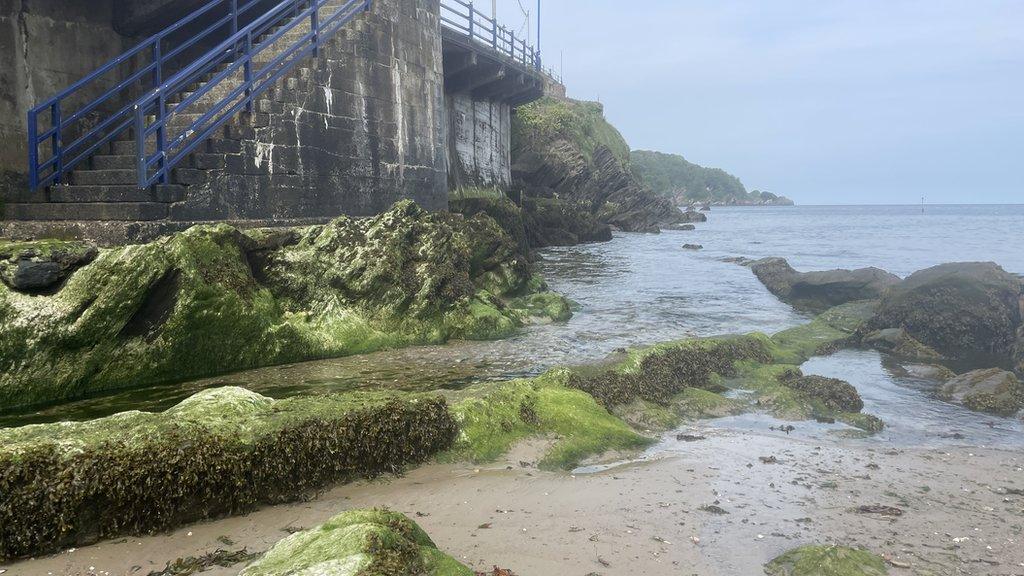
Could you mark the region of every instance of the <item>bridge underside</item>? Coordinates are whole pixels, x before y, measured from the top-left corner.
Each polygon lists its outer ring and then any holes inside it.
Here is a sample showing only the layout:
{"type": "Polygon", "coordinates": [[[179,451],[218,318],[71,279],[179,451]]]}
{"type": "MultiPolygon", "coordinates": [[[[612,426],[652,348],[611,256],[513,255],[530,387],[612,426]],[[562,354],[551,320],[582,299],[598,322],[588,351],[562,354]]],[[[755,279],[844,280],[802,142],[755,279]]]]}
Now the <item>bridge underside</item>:
{"type": "Polygon", "coordinates": [[[540,71],[513,61],[478,42],[471,41],[459,32],[448,28],[442,28],[444,76],[445,90],[447,94],[461,94],[469,96],[476,100],[485,100],[504,103],[514,107],[539,99],[544,93],[544,80],[540,71]]]}

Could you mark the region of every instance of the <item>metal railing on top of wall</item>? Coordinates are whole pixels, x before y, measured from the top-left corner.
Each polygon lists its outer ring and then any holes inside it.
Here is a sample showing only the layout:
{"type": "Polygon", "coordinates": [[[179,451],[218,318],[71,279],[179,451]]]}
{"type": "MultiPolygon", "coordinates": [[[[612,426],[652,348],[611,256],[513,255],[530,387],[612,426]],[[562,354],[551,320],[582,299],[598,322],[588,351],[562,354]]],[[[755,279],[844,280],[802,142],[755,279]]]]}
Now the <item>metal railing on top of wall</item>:
{"type": "Polygon", "coordinates": [[[441,0],[441,20],[444,25],[465,34],[469,39],[490,47],[498,53],[508,57],[519,63],[543,72],[540,53],[524,39],[516,36],[514,31],[498,24],[496,20],[475,8],[474,2],[461,0],[441,0]]]}

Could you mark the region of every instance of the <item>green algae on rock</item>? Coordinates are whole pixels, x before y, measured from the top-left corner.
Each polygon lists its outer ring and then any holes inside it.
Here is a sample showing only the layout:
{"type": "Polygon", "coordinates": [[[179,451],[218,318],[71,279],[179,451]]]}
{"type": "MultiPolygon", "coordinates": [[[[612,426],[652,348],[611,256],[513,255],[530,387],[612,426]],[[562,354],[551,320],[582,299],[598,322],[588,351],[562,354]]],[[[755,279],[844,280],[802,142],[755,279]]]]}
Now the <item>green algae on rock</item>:
{"type": "Polygon", "coordinates": [[[950,379],[939,389],[939,396],[946,400],[960,402],[969,409],[1004,416],[1012,416],[1024,408],[1024,384],[1011,372],[994,368],[985,370],[976,370],[950,379]]]}
{"type": "Polygon", "coordinates": [[[47,424],[0,430],[0,549],[0,558],[14,558],[126,534],[148,533],[207,518],[246,512],[261,504],[294,500],[334,482],[394,472],[451,447],[458,428],[444,400],[435,396],[379,393],[354,393],[274,401],[240,388],[205,390],[163,413],[129,412],[94,421],[47,424]]]}
{"type": "Polygon", "coordinates": [[[554,443],[541,460],[541,467],[549,469],[571,469],[588,457],[611,451],[641,450],[653,441],[638,434],[625,423],[611,414],[590,395],[567,386],[570,376],[569,370],[559,368],[536,378],[474,387],[459,393],[461,400],[453,401],[452,409],[460,428],[458,440],[447,459],[464,459],[477,462],[492,461],[506,453],[518,442],[531,437],[549,437],[554,443]]]}
{"type": "Polygon", "coordinates": [[[765,573],[769,576],[888,576],[888,571],[883,558],[864,550],[840,546],[820,545],[810,545],[791,550],[774,559],[765,566],[765,573]]]}
{"type": "Polygon", "coordinates": [[[473,571],[440,551],[425,532],[414,522],[401,514],[385,510],[350,510],[315,528],[294,534],[277,543],[262,557],[241,571],[240,576],[401,576],[411,575],[432,576],[473,576],[473,571]]]}
{"type": "Polygon", "coordinates": [[[240,231],[227,225],[202,226],[147,244],[104,250],[95,261],[71,275],[59,291],[51,295],[28,295],[0,286],[0,409],[69,399],[105,391],[170,382],[262,366],[361,353],[392,347],[457,339],[491,339],[510,335],[537,313],[566,319],[568,306],[558,304],[559,296],[547,294],[513,308],[513,299],[533,296],[540,288],[519,248],[490,217],[425,212],[410,202],[401,202],[385,213],[366,219],[339,218],[327,225],[291,230],[240,231]]]}

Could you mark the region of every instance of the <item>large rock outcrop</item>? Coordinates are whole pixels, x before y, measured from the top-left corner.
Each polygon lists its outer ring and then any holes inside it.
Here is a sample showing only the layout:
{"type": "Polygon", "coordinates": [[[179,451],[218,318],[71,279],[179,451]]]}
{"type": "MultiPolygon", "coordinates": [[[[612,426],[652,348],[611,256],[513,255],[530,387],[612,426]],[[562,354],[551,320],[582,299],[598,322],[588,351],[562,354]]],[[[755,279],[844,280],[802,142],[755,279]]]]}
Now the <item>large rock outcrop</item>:
{"type": "Polygon", "coordinates": [[[876,315],[867,323],[866,331],[901,328],[911,337],[948,358],[967,362],[977,366],[1011,366],[1021,325],[1021,286],[1019,280],[994,263],[947,263],[917,272],[885,292],[876,315]]]}
{"type": "Polygon", "coordinates": [[[449,210],[470,217],[482,213],[491,217],[527,251],[553,246],[569,246],[583,243],[604,242],[612,239],[611,227],[599,221],[596,216],[583,207],[565,202],[556,198],[524,198],[521,207],[500,192],[477,190],[457,193],[449,200],[449,210]]]}
{"type": "Polygon", "coordinates": [[[970,409],[1005,416],[1011,416],[1024,408],[1024,386],[1012,372],[995,368],[973,371],[956,377],[945,383],[938,394],[944,399],[961,403],[970,409]]]}
{"type": "Polygon", "coordinates": [[[629,148],[618,132],[604,119],[602,104],[550,97],[519,108],[513,121],[512,152],[514,186],[523,190],[528,198],[557,198],[569,204],[583,207],[602,222],[625,231],[647,232],[658,231],[660,226],[682,221],[682,213],[669,199],[655,194],[641,184],[629,168],[629,148]]]}
{"type": "Polygon", "coordinates": [[[200,226],[155,242],[101,251],[95,261],[71,274],[57,292],[46,295],[26,294],[0,284],[0,409],[63,400],[110,390],[176,381],[268,365],[352,354],[418,343],[440,343],[450,338],[487,339],[511,335],[533,312],[557,309],[562,317],[565,307],[533,306],[530,296],[544,287],[534,276],[519,246],[489,217],[426,212],[410,202],[402,202],[389,211],[369,219],[340,218],[326,225],[297,229],[240,231],[228,225],[200,226]]]}
{"type": "Polygon", "coordinates": [[[775,296],[799,309],[817,312],[852,301],[877,299],[890,287],[900,282],[899,277],[877,268],[866,268],[854,270],[841,269],[826,271],[798,272],[783,258],[766,258],[748,264],[755,275],[775,296]]]}

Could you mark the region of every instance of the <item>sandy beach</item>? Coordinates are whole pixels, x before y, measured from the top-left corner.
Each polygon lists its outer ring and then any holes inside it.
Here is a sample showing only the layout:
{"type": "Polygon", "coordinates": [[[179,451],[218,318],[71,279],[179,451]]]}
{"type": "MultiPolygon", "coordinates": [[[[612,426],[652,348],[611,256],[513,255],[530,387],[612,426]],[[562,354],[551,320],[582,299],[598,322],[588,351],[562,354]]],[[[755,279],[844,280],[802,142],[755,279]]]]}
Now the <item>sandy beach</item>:
{"type": "MultiPolygon", "coordinates": [[[[497,565],[521,575],[679,575],[728,576],[761,574],[763,564],[784,550],[806,543],[837,543],[865,547],[889,559],[893,575],[956,575],[1003,576],[1024,574],[1024,495],[1024,459],[1019,452],[974,448],[893,450],[854,441],[796,438],[770,432],[760,433],[697,427],[689,431],[707,438],[689,443],[670,437],[639,461],[627,462],[596,473],[552,473],[532,467],[540,445],[521,445],[502,462],[476,468],[466,465],[430,465],[401,476],[337,487],[307,502],[265,508],[246,516],[196,524],[168,534],[112,541],[6,566],[6,575],[148,575],[180,557],[199,556],[221,549],[261,552],[294,530],[315,526],[343,510],[385,506],[415,518],[442,549],[479,571],[497,565]],[[859,511],[861,505],[895,507],[900,516],[859,511]]],[[[217,576],[237,573],[241,566],[211,568],[202,574],[217,576]]]]}

